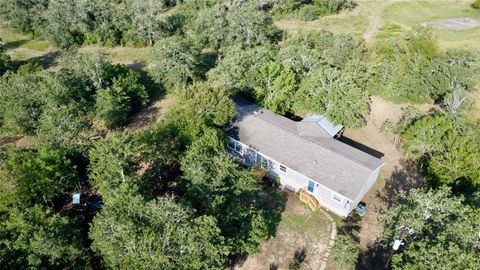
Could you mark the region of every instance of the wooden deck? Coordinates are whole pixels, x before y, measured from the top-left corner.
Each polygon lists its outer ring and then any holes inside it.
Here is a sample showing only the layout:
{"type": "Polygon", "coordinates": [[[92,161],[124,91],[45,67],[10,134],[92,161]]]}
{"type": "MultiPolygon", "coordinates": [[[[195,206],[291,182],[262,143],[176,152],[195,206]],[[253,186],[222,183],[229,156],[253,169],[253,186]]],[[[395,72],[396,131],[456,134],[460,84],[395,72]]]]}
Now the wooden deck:
{"type": "Polygon", "coordinates": [[[310,209],[314,211],[320,208],[321,207],[320,204],[314,196],[308,193],[305,189],[301,189],[299,192],[300,201],[306,204],[310,209]]]}

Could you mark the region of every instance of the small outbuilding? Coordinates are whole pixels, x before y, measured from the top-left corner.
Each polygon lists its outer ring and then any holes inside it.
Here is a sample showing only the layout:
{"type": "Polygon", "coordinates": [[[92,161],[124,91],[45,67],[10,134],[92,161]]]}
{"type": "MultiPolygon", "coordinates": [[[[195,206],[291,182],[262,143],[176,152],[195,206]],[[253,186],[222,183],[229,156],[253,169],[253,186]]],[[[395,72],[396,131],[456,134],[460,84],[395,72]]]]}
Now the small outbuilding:
{"type": "Polygon", "coordinates": [[[81,194],[82,193],[73,193],[72,198],[72,204],[74,205],[78,205],[80,204],[81,194]]]}

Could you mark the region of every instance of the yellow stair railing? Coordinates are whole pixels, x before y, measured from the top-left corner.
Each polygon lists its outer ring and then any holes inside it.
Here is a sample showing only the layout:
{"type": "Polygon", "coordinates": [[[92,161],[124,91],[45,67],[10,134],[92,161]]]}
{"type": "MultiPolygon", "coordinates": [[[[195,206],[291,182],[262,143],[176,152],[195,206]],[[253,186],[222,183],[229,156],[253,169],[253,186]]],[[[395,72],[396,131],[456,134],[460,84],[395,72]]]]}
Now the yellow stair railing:
{"type": "Polygon", "coordinates": [[[312,195],[307,192],[303,187],[299,192],[300,201],[306,204],[310,209],[314,211],[320,208],[320,204],[316,198],[312,195]]]}

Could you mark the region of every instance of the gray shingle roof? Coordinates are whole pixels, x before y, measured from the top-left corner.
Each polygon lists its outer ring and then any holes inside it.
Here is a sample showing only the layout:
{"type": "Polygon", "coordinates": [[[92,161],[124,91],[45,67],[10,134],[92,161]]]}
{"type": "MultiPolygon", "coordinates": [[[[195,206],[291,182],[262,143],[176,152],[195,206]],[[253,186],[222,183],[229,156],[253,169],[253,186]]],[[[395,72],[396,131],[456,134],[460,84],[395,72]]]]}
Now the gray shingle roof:
{"type": "Polygon", "coordinates": [[[235,99],[237,114],[228,130],[229,135],[275,160],[337,192],[354,201],[372,172],[385,163],[383,161],[333,138],[323,129],[314,122],[297,122],[261,108],[250,102],[240,99],[235,99]]]}

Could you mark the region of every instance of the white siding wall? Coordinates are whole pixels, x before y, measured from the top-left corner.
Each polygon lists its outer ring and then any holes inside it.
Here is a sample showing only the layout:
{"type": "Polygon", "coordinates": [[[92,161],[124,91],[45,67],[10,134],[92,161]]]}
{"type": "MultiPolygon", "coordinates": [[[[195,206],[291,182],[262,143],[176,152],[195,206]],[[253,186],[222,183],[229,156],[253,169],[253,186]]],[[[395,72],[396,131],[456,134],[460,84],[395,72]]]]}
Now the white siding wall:
{"type": "MultiPolygon", "coordinates": [[[[289,186],[295,189],[296,193],[299,189],[304,188],[315,197],[319,202],[323,206],[338,215],[344,217],[348,216],[351,210],[355,208],[350,200],[315,181],[294,170],[286,166],[286,172],[280,171],[280,163],[267,156],[261,154],[269,159],[268,174],[269,177],[279,177],[281,185],[285,186],[289,186]],[[307,189],[309,180],[315,182],[314,191],[310,192],[307,189]],[[334,194],[341,199],[341,203],[333,199],[334,194]]],[[[244,164],[248,166],[254,166],[256,163],[256,159],[257,151],[251,148],[246,145],[242,144],[244,149],[241,154],[232,149],[228,148],[229,152],[231,153],[244,164]]],[[[354,204],[356,206],[358,202],[354,204]]]]}
{"type": "Polygon", "coordinates": [[[351,206],[351,210],[355,209],[358,204],[370,189],[373,185],[378,177],[381,166],[372,172],[368,179],[366,183],[353,202],[351,206]]]}
{"type": "Polygon", "coordinates": [[[350,207],[350,200],[343,196],[320,184],[315,187],[314,194],[320,204],[336,214],[340,216],[344,217],[348,216],[350,207]],[[334,195],[342,200],[339,202],[333,199],[334,195]]]}

